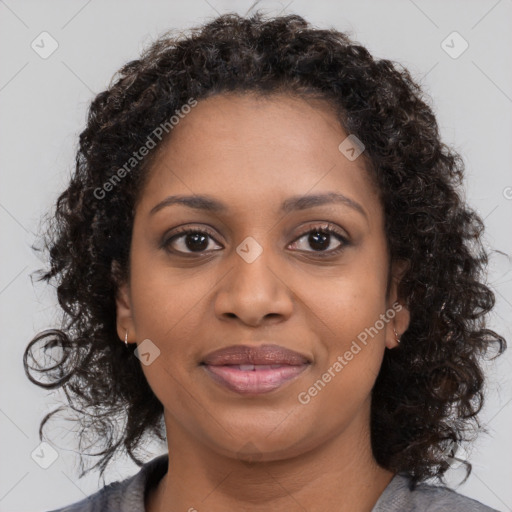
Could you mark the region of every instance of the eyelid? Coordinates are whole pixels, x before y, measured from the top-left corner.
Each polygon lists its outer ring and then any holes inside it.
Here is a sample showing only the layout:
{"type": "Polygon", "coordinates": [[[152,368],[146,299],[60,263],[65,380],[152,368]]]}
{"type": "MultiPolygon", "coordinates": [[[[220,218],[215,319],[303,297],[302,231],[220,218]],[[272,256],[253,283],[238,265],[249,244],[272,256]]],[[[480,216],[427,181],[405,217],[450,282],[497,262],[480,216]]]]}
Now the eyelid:
{"type": "MultiPolygon", "coordinates": [[[[170,250],[166,248],[172,243],[170,242],[190,233],[203,233],[207,235],[218,244],[221,245],[217,240],[216,235],[210,228],[204,225],[199,226],[189,225],[184,226],[180,226],[172,230],[172,235],[168,236],[169,231],[164,235],[161,243],[161,247],[165,250],[170,250]]],[[[192,253],[185,253],[181,251],[174,251],[175,253],[180,254],[194,254],[192,253]]]]}
{"type": "Polygon", "coordinates": [[[330,222],[324,221],[317,221],[309,224],[302,232],[302,234],[298,235],[290,244],[294,244],[299,240],[310,233],[316,231],[323,232],[334,236],[339,239],[340,245],[339,247],[326,251],[307,251],[299,250],[299,252],[308,253],[315,255],[314,257],[319,258],[335,257],[345,250],[347,246],[351,245],[348,235],[340,232],[340,228],[330,222]]]}
{"type": "Polygon", "coordinates": [[[309,233],[314,230],[323,231],[336,235],[340,238],[346,243],[349,243],[349,236],[347,233],[343,233],[341,229],[334,224],[330,222],[326,221],[313,221],[307,225],[307,227],[303,229],[302,233],[296,237],[294,241],[309,233]]]}

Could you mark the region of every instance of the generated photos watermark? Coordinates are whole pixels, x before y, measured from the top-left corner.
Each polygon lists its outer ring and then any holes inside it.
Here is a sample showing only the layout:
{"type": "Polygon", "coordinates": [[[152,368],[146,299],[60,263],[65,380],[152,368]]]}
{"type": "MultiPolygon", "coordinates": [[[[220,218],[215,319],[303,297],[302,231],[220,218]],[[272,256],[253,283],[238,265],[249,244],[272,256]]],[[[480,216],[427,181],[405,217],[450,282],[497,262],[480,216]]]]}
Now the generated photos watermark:
{"type": "Polygon", "coordinates": [[[344,352],[343,355],[339,355],[336,360],[308,390],[300,392],[297,397],[299,402],[304,405],[308,404],[334,377],[342,371],[342,370],[362,349],[361,345],[366,346],[369,340],[369,335],[372,339],[384,328],[387,323],[395,317],[396,313],[402,310],[403,306],[397,302],[384,313],[380,315],[379,319],[370,327],[361,332],[357,336],[357,340],[353,340],[349,349],[344,352]]]}
{"type": "Polygon", "coordinates": [[[165,134],[169,134],[172,129],[198,104],[197,100],[193,98],[189,98],[189,100],[167,120],[159,124],[147,137],[145,142],[138,150],[133,152],[131,157],[100,187],[96,188],[93,193],[96,199],[101,200],[105,198],[108,192],[111,192],[121,181],[125,177],[149,154],[151,150],[157,146],[157,143],[161,141],[165,134]],[[153,137],[158,140],[154,141],[153,137]]]}

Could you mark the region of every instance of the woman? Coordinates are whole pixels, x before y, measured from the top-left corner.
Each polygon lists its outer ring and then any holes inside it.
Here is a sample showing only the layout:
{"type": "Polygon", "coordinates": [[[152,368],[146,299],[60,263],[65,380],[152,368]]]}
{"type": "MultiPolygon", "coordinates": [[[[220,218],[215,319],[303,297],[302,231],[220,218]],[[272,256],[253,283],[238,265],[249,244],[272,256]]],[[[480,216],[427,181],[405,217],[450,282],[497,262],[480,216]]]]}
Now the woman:
{"type": "Polygon", "coordinates": [[[485,316],[494,306],[494,296],[481,277],[487,261],[481,242],[482,219],[461,200],[462,159],[440,141],[436,120],[408,71],[386,60],[377,60],[341,32],[315,29],[297,15],[267,19],[229,14],[220,17],[182,38],[161,37],[138,59],[123,66],[115,83],[93,100],[86,129],[81,133],[75,173],[58,202],[48,241],[52,266],[41,278],[55,281],[66,320],[62,328],[41,332],[27,347],[24,360],[28,377],[45,388],[63,387],[81,422],[81,438],[96,439],[102,475],[112,456],[123,449],[141,466],[135,450],[154,435],[167,442],[168,453],[145,464],[133,478],[112,484],[64,511],[292,510],[381,511],[443,510],[488,511],[493,509],[441,486],[426,485],[424,480],[445,474],[460,443],[471,437],[482,402],[483,375],[479,361],[493,344],[501,354],[506,340],[485,326],[485,316]],[[60,350],[61,362],[48,368],[30,366],[34,346],[60,350]],[[31,373],[43,373],[44,383],[31,373]]]}

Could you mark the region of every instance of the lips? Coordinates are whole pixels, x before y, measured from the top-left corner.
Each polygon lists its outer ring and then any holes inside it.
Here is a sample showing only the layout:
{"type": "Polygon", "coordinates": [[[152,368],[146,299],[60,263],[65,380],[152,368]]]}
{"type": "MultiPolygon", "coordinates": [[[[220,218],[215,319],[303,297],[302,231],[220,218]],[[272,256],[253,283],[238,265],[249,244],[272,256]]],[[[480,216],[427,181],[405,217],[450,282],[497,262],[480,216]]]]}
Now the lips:
{"type": "Polygon", "coordinates": [[[210,366],[231,365],[303,365],[311,362],[306,356],[278,345],[269,344],[259,346],[236,345],[214,351],[208,354],[202,363],[210,366]]]}
{"type": "Polygon", "coordinates": [[[246,395],[255,395],[272,391],[280,387],[287,382],[299,376],[309,367],[311,361],[304,355],[277,345],[265,345],[257,347],[238,345],[215,351],[207,355],[202,364],[208,374],[215,382],[232,391],[246,395]]]}

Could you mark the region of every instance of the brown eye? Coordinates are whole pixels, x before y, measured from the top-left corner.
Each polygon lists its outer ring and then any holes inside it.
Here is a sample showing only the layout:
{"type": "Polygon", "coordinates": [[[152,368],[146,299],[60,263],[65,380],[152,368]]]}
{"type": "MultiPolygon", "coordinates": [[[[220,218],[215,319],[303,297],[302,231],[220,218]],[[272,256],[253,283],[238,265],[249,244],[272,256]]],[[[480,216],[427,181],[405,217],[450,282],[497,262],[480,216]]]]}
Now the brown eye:
{"type": "Polygon", "coordinates": [[[316,226],[303,233],[292,245],[300,250],[304,250],[307,252],[320,253],[317,255],[324,256],[321,253],[327,253],[324,255],[332,255],[337,254],[343,250],[346,245],[348,245],[348,240],[340,233],[335,229],[329,225],[324,225],[320,226],[316,226]],[[304,239],[303,248],[297,247],[300,242],[299,241],[304,239]],[[307,249],[306,246],[312,247],[312,251],[307,249]],[[336,240],[339,244],[335,244],[336,240]]]}
{"type": "Polygon", "coordinates": [[[212,235],[207,231],[190,228],[185,228],[164,241],[163,246],[169,251],[186,254],[201,253],[211,250],[219,250],[217,249],[211,249],[210,244],[211,240],[215,241],[212,235]]]}

